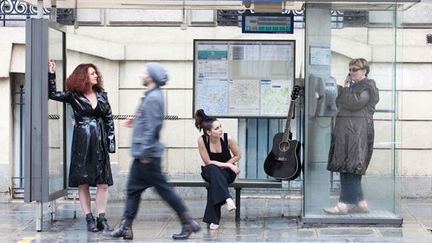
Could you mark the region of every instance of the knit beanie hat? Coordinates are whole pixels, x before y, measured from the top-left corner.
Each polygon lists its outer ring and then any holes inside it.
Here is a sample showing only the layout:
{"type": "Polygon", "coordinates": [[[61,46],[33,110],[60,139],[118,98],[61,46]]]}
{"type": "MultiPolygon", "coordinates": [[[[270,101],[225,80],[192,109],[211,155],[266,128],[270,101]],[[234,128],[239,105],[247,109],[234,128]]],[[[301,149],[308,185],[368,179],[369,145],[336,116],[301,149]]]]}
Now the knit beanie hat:
{"type": "Polygon", "coordinates": [[[159,86],[164,86],[168,80],[169,78],[167,72],[163,66],[157,63],[149,63],[145,66],[147,67],[147,71],[152,80],[159,86]]]}

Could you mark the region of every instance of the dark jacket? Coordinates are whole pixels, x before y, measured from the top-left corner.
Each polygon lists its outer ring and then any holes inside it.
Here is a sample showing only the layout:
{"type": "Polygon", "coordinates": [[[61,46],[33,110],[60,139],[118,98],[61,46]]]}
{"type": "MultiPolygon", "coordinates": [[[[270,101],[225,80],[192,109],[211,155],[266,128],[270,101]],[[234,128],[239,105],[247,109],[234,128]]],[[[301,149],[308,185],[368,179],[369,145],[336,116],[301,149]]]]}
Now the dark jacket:
{"type": "Polygon", "coordinates": [[[76,187],[82,184],[88,184],[93,187],[99,184],[105,184],[112,185],[113,181],[111,172],[109,154],[115,152],[115,147],[114,126],[111,108],[107,97],[107,93],[103,91],[96,92],[97,100],[97,107],[93,109],[89,100],[84,96],[72,91],[56,91],[55,74],[49,74],[49,98],[57,101],[66,102],[70,104],[73,110],[75,123],[73,133],[71,153],[71,160],[69,174],[69,187],[76,187]]]}
{"type": "Polygon", "coordinates": [[[348,87],[340,88],[336,103],[338,110],[335,121],[331,141],[327,169],[334,172],[358,174],[359,175],[364,175],[367,169],[372,156],[374,140],[374,126],[373,115],[375,111],[375,106],[379,100],[379,94],[374,80],[367,78],[348,87]]]}
{"type": "Polygon", "coordinates": [[[139,159],[147,160],[150,158],[161,158],[165,146],[159,142],[160,130],[161,132],[164,116],[164,98],[161,90],[157,87],[147,90],[135,115],[135,118],[133,122],[133,128],[131,152],[133,157],[139,159]]]}

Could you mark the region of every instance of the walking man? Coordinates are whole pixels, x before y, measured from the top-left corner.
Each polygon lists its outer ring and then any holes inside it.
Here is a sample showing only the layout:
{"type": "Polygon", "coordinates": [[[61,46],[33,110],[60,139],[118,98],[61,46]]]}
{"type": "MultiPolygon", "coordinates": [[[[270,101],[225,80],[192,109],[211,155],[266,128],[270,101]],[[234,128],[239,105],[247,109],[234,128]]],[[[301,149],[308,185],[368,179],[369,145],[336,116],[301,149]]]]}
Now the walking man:
{"type": "Polygon", "coordinates": [[[182,225],[182,229],[180,233],[172,235],[173,239],[186,239],[193,233],[198,232],[201,228],[198,223],[189,216],[188,211],[183,201],[174,191],[169,185],[161,171],[161,157],[165,146],[159,140],[159,134],[162,127],[164,116],[164,99],[163,94],[160,89],[168,80],[168,76],[164,67],[157,63],[148,63],[142,78],[143,84],[147,89],[133,120],[127,122],[128,126],[133,125],[132,144],[131,152],[134,159],[130,170],[127,188],[127,199],[122,220],[111,233],[111,236],[132,240],[133,238],[132,223],[137,214],[141,198],[142,192],[148,188],[153,186],[161,197],[176,211],[182,225]]]}

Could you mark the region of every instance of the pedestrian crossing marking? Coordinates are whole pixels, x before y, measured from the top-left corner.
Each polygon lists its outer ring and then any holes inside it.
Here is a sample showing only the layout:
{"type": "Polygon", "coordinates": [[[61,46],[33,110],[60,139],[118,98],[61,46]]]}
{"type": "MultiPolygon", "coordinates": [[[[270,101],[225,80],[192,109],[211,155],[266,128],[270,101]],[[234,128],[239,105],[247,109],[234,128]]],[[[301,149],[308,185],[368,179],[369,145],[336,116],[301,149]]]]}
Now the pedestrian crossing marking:
{"type": "Polygon", "coordinates": [[[26,236],[28,237],[23,237],[22,239],[17,242],[19,243],[29,243],[36,237],[32,236],[26,236]]]}

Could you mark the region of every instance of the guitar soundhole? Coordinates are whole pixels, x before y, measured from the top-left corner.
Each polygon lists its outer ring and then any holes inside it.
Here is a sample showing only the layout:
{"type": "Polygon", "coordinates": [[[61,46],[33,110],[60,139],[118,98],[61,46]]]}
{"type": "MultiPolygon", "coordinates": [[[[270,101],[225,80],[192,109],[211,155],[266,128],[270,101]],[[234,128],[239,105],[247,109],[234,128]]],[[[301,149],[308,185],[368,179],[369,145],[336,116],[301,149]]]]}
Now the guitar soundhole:
{"type": "Polygon", "coordinates": [[[290,146],[288,142],[281,142],[279,145],[279,150],[283,152],[285,152],[289,150],[289,146],[290,146]]]}

